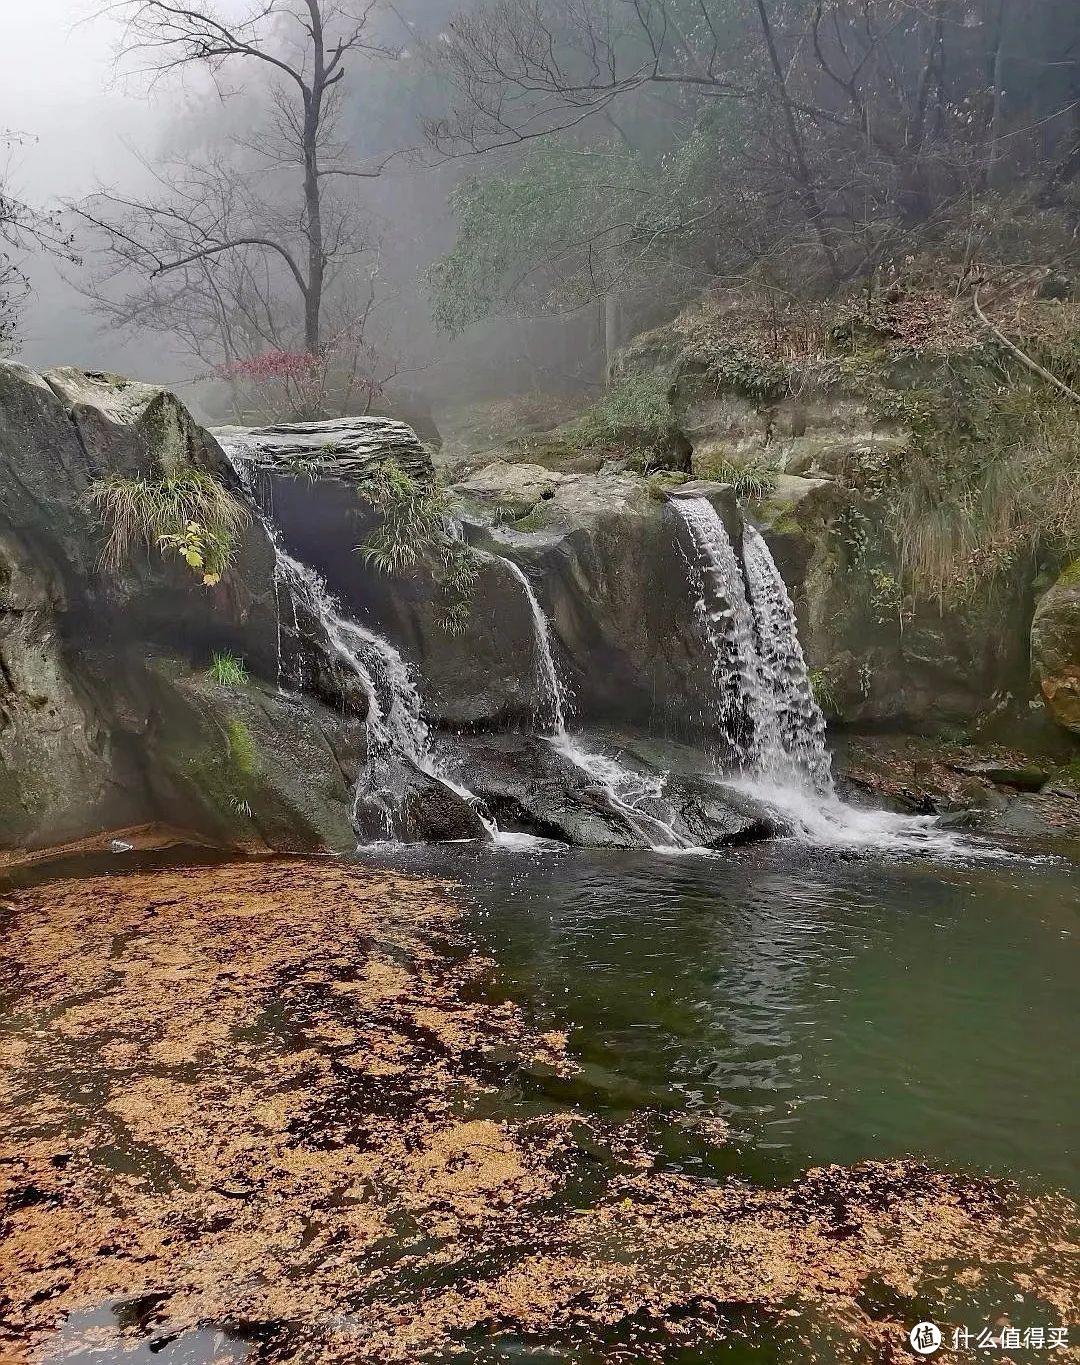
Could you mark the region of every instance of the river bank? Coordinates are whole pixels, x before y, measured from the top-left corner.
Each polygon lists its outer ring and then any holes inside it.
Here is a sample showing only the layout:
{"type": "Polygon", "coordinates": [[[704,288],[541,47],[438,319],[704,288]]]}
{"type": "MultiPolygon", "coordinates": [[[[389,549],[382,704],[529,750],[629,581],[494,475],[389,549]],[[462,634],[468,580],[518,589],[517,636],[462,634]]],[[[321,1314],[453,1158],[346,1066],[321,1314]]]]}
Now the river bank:
{"type": "MultiPolygon", "coordinates": [[[[462,889],[428,870],[275,859],[148,869],[9,887],[3,895],[5,1030],[3,1036],[3,1343],[13,1359],[342,1360],[496,1359],[532,1347],[549,1360],[714,1359],[902,1360],[903,1327],[915,1306],[987,1315],[1019,1293],[1032,1321],[1068,1322],[1074,1281],[1063,1252],[1076,1208],[1062,1195],[1032,1193],[914,1159],[819,1166],[780,1186],[696,1171],[657,1148],[651,1124],[655,1094],[613,1111],[595,1103],[589,1032],[567,1033],[526,991],[505,990],[515,971],[483,956],[462,889]]],[[[723,1147],[727,1123],[700,1105],[686,1116],[704,1150],[723,1147]]],[[[557,857],[541,875],[566,882],[557,857]]]]}

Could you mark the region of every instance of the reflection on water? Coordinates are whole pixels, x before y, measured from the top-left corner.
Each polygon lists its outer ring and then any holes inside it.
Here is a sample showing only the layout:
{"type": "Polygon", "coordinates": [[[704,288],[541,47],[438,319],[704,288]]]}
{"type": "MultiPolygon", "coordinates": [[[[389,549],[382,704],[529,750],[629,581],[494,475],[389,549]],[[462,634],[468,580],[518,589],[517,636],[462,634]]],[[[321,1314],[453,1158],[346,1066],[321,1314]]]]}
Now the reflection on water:
{"type": "Polygon", "coordinates": [[[661,859],[645,854],[568,852],[558,857],[515,857],[462,849],[441,858],[440,867],[462,878],[474,907],[475,931],[497,962],[497,987],[556,1023],[573,1022],[572,1046],[585,1063],[592,1106],[619,1111],[666,1095],[669,1106],[723,1116],[732,1126],[739,1168],[759,1178],[785,1179],[808,1164],[911,1153],[954,1167],[983,1169],[1077,1190],[1073,1102],[1080,1037],[1075,1010],[1078,890],[1074,865],[1065,860],[964,866],[849,860],[771,844],[719,859],[661,859]]]}

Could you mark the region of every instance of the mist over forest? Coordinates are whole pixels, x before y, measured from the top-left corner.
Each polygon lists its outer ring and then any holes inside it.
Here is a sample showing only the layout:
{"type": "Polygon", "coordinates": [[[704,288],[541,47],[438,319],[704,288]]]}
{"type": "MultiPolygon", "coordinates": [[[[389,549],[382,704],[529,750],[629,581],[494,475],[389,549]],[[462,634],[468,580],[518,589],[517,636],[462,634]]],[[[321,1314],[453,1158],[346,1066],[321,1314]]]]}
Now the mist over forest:
{"type": "Polygon", "coordinates": [[[923,5],[845,0],[475,0],[381,0],[358,7],[332,0],[317,5],[325,54],[341,54],[319,104],[308,151],[320,160],[319,333],[305,327],[304,281],[313,202],[305,200],[302,74],[313,77],[316,46],[306,3],[99,4],[51,0],[4,16],[15,29],[3,56],[4,347],[32,363],[68,361],[129,370],[182,385],[202,406],[223,401],[206,378],[272,353],[336,352],[338,408],[394,386],[437,399],[543,391],[595,395],[612,348],[706,291],[758,287],[779,301],[871,288],[915,258],[1017,263],[1032,255],[1031,228],[1042,264],[1067,271],[1074,250],[1080,147],[1080,14],[1068,0],[937,0],[923,5]]]}

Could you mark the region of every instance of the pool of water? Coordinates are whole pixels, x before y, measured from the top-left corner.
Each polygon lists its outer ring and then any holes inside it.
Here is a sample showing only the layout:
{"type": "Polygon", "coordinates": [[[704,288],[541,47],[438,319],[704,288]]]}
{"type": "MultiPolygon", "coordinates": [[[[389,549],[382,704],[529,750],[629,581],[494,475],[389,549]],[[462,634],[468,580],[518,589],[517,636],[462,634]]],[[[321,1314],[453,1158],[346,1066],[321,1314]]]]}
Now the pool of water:
{"type": "Polygon", "coordinates": [[[951,1168],[1011,1176],[1029,1185],[1080,1191],[1076,1154],[1078,923],[1080,892],[1076,864],[1069,856],[965,864],[846,857],[775,842],[721,858],[667,858],[626,852],[500,853],[463,846],[404,859],[454,876],[463,885],[475,942],[495,960],[492,989],[516,999],[552,1027],[568,1025],[583,1076],[552,1098],[615,1114],[650,1107],[665,1115],[672,1160],[736,1170],[757,1180],[786,1180],[809,1165],[912,1154],[951,1168]],[[701,1153],[678,1137],[695,1115],[719,1116],[730,1126],[730,1144],[701,1153]]]}
{"type": "MultiPolygon", "coordinates": [[[[812,1166],[911,1155],[946,1169],[1014,1178],[1024,1189],[1080,1192],[1076,1144],[1078,862],[1076,849],[988,858],[891,857],[817,849],[787,839],[710,857],[461,845],[363,854],[361,860],[447,877],[459,888],[470,947],[492,963],[472,988],[484,998],[514,999],[540,1028],[568,1029],[577,1071],[564,1077],[545,1064],[514,1064],[501,1082],[469,1104],[498,1119],[571,1108],[617,1120],[634,1118],[667,1167],[705,1175],[732,1173],[762,1184],[784,1185],[812,1166]]],[[[657,1324],[657,1353],[648,1353],[637,1321],[573,1344],[540,1336],[463,1337],[451,1358],[491,1362],[515,1359],[592,1362],[651,1359],[732,1365],[826,1365],[853,1360],[846,1337],[833,1347],[828,1307],[789,1315],[732,1306],[727,1338],[703,1349],[684,1349],[657,1324]]],[[[96,1361],[122,1338],[126,1359],[160,1359],[191,1365],[261,1356],[257,1340],[213,1322],[175,1336],[155,1334],[157,1294],[94,1304],[63,1323],[43,1360],[96,1361]]],[[[912,1322],[949,1311],[949,1321],[992,1322],[1003,1305],[1036,1324],[1046,1319],[1045,1305],[1017,1303],[1011,1279],[975,1286],[948,1283],[926,1301],[863,1303],[867,1313],[912,1322]]],[[[187,851],[115,856],[100,854],[8,875],[16,886],[44,879],[217,861],[220,855],[187,851]]],[[[584,1151],[557,1203],[589,1206],[611,1173],[606,1155],[584,1151]]],[[[398,1291],[418,1293],[404,1240],[398,1291]]]]}

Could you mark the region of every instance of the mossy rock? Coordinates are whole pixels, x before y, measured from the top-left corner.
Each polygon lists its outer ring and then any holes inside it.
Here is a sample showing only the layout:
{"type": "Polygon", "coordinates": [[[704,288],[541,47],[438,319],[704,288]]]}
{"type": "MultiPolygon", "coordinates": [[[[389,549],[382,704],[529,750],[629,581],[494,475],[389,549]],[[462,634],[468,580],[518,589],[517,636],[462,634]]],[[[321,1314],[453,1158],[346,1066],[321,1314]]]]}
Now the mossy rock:
{"type": "Polygon", "coordinates": [[[1049,711],[1058,724],[1073,733],[1080,734],[1080,559],[1068,566],[1055,583],[1042,597],[1035,612],[1031,629],[1031,658],[1033,673],[1049,711]]]}

